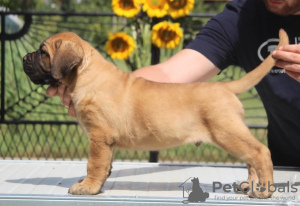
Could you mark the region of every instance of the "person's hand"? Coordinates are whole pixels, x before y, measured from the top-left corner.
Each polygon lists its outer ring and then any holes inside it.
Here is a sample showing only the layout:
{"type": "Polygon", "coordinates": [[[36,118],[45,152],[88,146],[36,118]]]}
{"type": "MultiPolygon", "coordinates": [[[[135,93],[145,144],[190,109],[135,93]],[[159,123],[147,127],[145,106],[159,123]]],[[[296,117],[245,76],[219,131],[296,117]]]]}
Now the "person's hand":
{"type": "Polygon", "coordinates": [[[300,45],[294,44],[292,45],[286,45],[279,48],[279,50],[274,51],[272,54],[274,58],[278,59],[276,66],[281,68],[285,69],[286,73],[293,78],[299,82],[300,82],[300,45]]]}
{"type": "Polygon", "coordinates": [[[74,106],[72,102],[69,90],[67,86],[61,83],[57,86],[49,86],[46,91],[47,95],[51,97],[58,96],[60,97],[61,101],[65,106],[68,110],[68,114],[73,117],[76,117],[76,111],[74,106]]]}

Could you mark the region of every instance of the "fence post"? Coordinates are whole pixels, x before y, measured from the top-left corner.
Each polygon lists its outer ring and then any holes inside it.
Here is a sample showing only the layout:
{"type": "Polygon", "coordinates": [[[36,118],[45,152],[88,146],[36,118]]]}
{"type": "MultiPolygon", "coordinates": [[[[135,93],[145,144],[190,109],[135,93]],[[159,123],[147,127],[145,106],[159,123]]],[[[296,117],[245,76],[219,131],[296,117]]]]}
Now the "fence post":
{"type": "Polygon", "coordinates": [[[4,122],[5,110],[5,14],[3,13],[1,13],[1,122],[4,122]]]}
{"type": "MultiPolygon", "coordinates": [[[[152,43],[151,46],[151,65],[154,65],[160,62],[160,49],[157,47],[152,43]]],[[[159,152],[157,151],[151,151],[150,153],[149,162],[158,162],[158,158],[159,152]]],[[[152,30],[152,27],[160,21],[160,19],[156,18],[152,18],[151,27],[152,30]]]]}

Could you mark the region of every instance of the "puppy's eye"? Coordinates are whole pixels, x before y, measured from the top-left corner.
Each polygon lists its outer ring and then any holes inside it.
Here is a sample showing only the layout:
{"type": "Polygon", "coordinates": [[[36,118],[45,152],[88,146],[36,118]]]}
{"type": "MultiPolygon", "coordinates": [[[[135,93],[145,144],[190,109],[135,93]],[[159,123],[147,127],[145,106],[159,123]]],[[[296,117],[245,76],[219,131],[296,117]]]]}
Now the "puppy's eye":
{"type": "Polygon", "coordinates": [[[45,50],[41,49],[41,51],[40,49],[41,55],[47,55],[47,52],[45,50]]]}
{"type": "Polygon", "coordinates": [[[40,49],[39,47],[40,53],[42,55],[48,55],[48,53],[46,51],[45,45],[40,45],[40,49]]]}

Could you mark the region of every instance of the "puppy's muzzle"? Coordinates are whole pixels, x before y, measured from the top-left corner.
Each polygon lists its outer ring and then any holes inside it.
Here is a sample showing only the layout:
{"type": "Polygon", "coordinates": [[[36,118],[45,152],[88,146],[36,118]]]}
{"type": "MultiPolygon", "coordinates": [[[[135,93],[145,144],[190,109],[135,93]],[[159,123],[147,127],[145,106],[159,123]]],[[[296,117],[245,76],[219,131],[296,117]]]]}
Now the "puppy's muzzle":
{"type": "Polygon", "coordinates": [[[29,53],[23,57],[23,67],[24,71],[28,76],[30,79],[34,84],[43,85],[47,84],[56,85],[58,84],[58,81],[51,76],[51,72],[46,70],[43,66],[40,60],[40,56],[39,51],[35,51],[37,52],[29,53]]]}
{"type": "Polygon", "coordinates": [[[25,73],[29,76],[30,76],[35,74],[35,70],[33,68],[31,63],[32,59],[32,53],[29,53],[23,57],[23,66],[25,73]]]}

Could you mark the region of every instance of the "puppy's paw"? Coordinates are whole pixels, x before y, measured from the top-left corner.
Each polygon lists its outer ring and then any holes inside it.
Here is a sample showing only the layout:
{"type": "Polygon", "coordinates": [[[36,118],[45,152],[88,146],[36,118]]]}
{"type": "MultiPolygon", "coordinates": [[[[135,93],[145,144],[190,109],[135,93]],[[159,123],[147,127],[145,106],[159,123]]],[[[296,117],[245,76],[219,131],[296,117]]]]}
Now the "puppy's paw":
{"type": "Polygon", "coordinates": [[[84,180],[81,180],[71,186],[68,191],[69,194],[78,195],[94,195],[100,193],[101,185],[89,182],[84,180]]]}
{"type": "Polygon", "coordinates": [[[251,185],[248,181],[248,180],[246,181],[241,181],[238,183],[237,190],[241,192],[246,193],[250,191],[251,189],[251,185]]]}
{"type": "Polygon", "coordinates": [[[272,185],[271,187],[266,184],[268,183],[263,183],[259,182],[255,184],[255,188],[252,188],[254,189],[248,192],[249,197],[259,198],[263,199],[271,197],[273,193],[274,189],[274,188],[272,185]]]}
{"type": "Polygon", "coordinates": [[[256,191],[250,191],[247,193],[249,197],[256,198],[264,199],[269,198],[272,196],[273,192],[264,191],[262,192],[258,190],[254,190],[256,191]]]}

